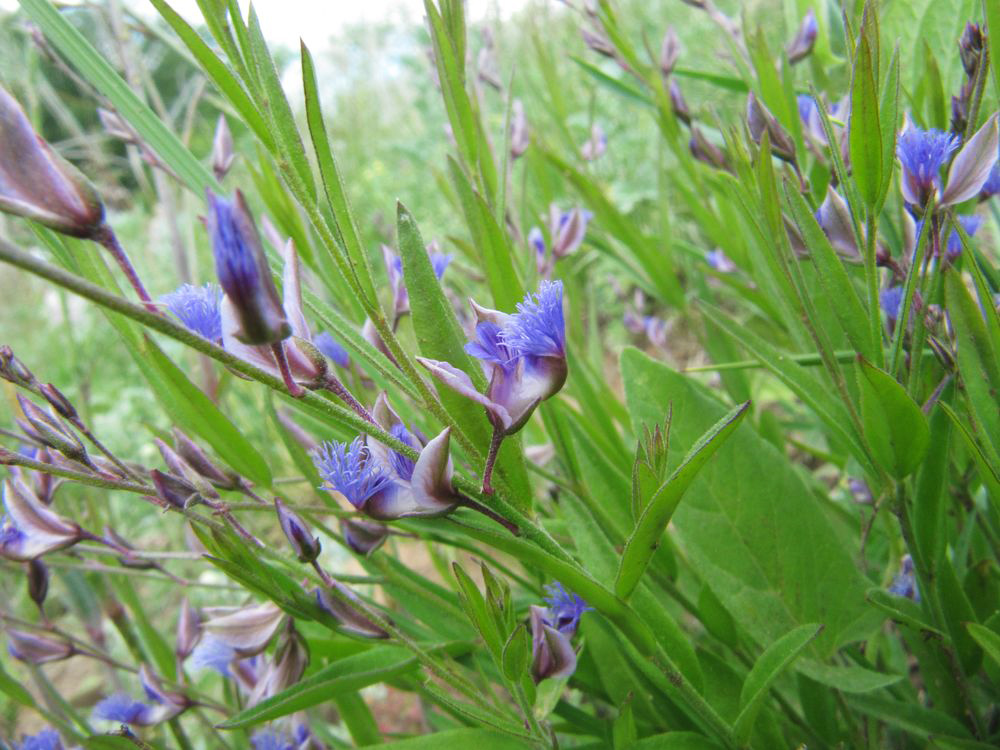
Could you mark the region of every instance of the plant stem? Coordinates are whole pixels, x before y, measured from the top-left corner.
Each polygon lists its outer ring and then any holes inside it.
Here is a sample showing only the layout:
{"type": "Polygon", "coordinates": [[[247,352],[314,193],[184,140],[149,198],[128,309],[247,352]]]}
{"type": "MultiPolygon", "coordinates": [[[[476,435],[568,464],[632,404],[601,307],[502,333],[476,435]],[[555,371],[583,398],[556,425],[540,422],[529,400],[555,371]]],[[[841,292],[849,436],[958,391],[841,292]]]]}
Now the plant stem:
{"type": "Polygon", "coordinates": [[[159,314],[159,308],[154,304],[139,277],[126,252],[119,242],[114,232],[109,225],[103,224],[92,239],[108,250],[123,272],[139,298],[144,304],[148,311],[159,314]]]}

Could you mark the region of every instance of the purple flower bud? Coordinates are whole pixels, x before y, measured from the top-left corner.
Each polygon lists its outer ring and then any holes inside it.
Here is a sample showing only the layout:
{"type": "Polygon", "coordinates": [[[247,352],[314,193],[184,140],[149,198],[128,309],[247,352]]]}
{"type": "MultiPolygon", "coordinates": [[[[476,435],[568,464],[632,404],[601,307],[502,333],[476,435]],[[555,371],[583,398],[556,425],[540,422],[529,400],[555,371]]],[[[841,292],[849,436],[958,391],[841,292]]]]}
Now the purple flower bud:
{"type": "Polygon", "coordinates": [[[242,194],[238,189],[232,202],[207,191],[208,210],[207,225],[212,242],[218,280],[225,294],[225,302],[232,311],[236,324],[233,334],[238,341],[250,345],[260,345],[276,343],[288,337],[292,331],[270,272],[258,232],[242,194]]]}
{"type": "Polygon", "coordinates": [[[64,750],[64,746],[58,733],[50,727],[34,735],[28,736],[24,736],[21,743],[16,750],[64,750]]]}
{"type": "Polygon", "coordinates": [[[45,506],[24,483],[17,479],[11,478],[4,482],[3,501],[7,516],[0,524],[0,556],[14,560],[27,561],[47,553],[74,545],[83,538],[83,532],[79,526],[63,519],[45,506]]]}
{"type": "Polygon", "coordinates": [[[582,27],[581,32],[582,39],[589,48],[601,55],[612,59],[616,58],[616,51],[614,47],[603,31],[582,27]]]}
{"type": "Polygon", "coordinates": [[[218,467],[202,449],[187,435],[175,427],[173,431],[174,442],[177,453],[182,457],[186,464],[215,486],[221,489],[237,489],[240,485],[240,479],[238,475],[230,471],[218,467]]]}
{"type": "Polygon", "coordinates": [[[552,255],[557,260],[574,253],[582,243],[589,223],[593,216],[592,212],[576,207],[564,213],[553,203],[550,207],[550,236],[552,240],[552,255]]]}
{"type": "Polygon", "coordinates": [[[720,273],[731,273],[736,270],[737,266],[720,248],[706,253],[705,259],[709,266],[720,273]]]}
{"type": "Polygon", "coordinates": [[[795,145],[791,138],[778,122],[774,116],[757,98],[755,94],[751,92],[748,98],[746,113],[746,118],[749,131],[755,143],[761,143],[764,132],[768,134],[772,152],[775,156],[790,162],[795,162],[795,145]]]}
{"type": "Polygon", "coordinates": [[[7,636],[8,640],[7,645],[8,651],[13,658],[31,664],[40,664],[63,660],[73,656],[76,652],[75,648],[65,640],[52,638],[12,629],[7,629],[7,636]]]}
{"type": "Polygon", "coordinates": [[[914,573],[914,567],[911,555],[907,554],[902,557],[900,571],[888,588],[888,592],[897,596],[905,597],[920,602],[920,596],[914,573]]]}
{"type": "Polygon", "coordinates": [[[208,637],[201,638],[190,654],[190,667],[195,670],[212,669],[225,677],[231,677],[230,664],[238,658],[236,651],[220,639],[209,635],[208,637]]]}
{"type": "Polygon", "coordinates": [[[909,122],[897,140],[897,154],[902,166],[902,190],[904,199],[909,203],[920,207],[924,206],[931,195],[940,185],[939,171],[958,146],[959,141],[957,136],[934,129],[922,130],[909,122]]]}
{"type": "Polygon", "coordinates": [[[531,671],[533,680],[536,684],[547,678],[562,678],[569,677],[576,670],[577,656],[568,636],[547,622],[547,610],[537,606],[531,606],[530,623],[532,638],[532,658],[531,671]]]}
{"type": "Polygon", "coordinates": [[[321,353],[339,366],[345,368],[350,367],[350,359],[347,350],[337,342],[329,332],[324,331],[315,335],[312,342],[321,353]]]}
{"type": "Polygon", "coordinates": [[[94,237],[104,224],[104,207],[94,188],[82,173],[62,158],[35,132],[21,107],[6,90],[0,87],[0,211],[31,219],[59,232],[73,236],[87,238],[94,237]]]}
{"type": "Polygon", "coordinates": [[[222,289],[215,283],[205,283],[201,287],[185,283],[175,291],[161,297],[160,300],[188,329],[212,342],[222,342],[222,327],[220,307],[222,299],[222,289]]]}
{"type": "Polygon", "coordinates": [[[180,510],[186,509],[192,503],[197,501],[198,495],[196,488],[189,482],[183,478],[154,469],[150,471],[150,476],[156,489],[159,499],[165,504],[180,510]]]}
{"type": "Polygon", "coordinates": [[[232,135],[224,115],[220,115],[218,120],[213,139],[211,158],[212,168],[218,181],[222,181],[230,169],[235,157],[232,135]]]}
{"type": "Polygon", "coordinates": [[[312,563],[319,555],[321,548],[318,538],[313,536],[303,520],[283,502],[279,498],[275,498],[274,503],[281,528],[300,561],[306,563],[312,563]]]}
{"type": "Polygon", "coordinates": [[[515,99],[512,103],[512,108],[510,130],[510,147],[511,157],[515,160],[525,153],[530,144],[531,140],[530,131],[524,111],[523,102],[519,99],[515,99]]]}
{"type": "Polygon", "coordinates": [[[36,382],[36,378],[31,372],[14,354],[9,346],[0,346],[0,377],[16,385],[22,385],[29,386],[36,382]]]}
{"type": "Polygon", "coordinates": [[[287,628],[286,635],[277,647],[274,657],[263,671],[247,700],[247,705],[252,706],[281,692],[299,682],[310,661],[309,649],[305,641],[292,625],[287,628]]]}
{"type": "Polygon", "coordinates": [[[388,536],[388,529],[386,525],[378,522],[349,519],[340,519],[340,530],[348,547],[356,553],[363,556],[368,556],[382,546],[388,536]]]}
{"type": "Polygon", "coordinates": [[[1000,163],[994,165],[982,187],[980,194],[981,198],[987,199],[992,197],[1000,192],[1000,163]]]}
{"type": "Polygon", "coordinates": [[[682,91],[675,78],[671,78],[668,88],[672,111],[677,118],[687,125],[691,125],[691,115],[690,110],[682,91]]]}
{"type": "Polygon", "coordinates": [[[602,127],[598,123],[593,123],[591,130],[591,137],[581,146],[581,156],[587,161],[592,161],[598,159],[606,152],[607,144],[607,137],[602,127]]]}
{"type": "Polygon", "coordinates": [[[710,141],[709,141],[700,128],[692,125],[691,132],[692,134],[689,143],[689,148],[692,155],[695,159],[716,169],[729,169],[728,161],[723,151],[710,141]]]}
{"type": "Polygon", "coordinates": [[[980,62],[983,45],[983,35],[980,27],[976,24],[968,22],[959,41],[960,57],[967,76],[971,79],[975,77],[980,62]]]}
{"type": "Polygon", "coordinates": [[[72,403],[57,387],[50,383],[41,385],[39,389],[42,395],[50,405],[59,415],[70,420],[75,420],[78,416],[78,412],[72,403]]]}
{"type": "Polygon", "coordinates": [[[665,34],[661,45],[660,58],[659,62],[661,71],[664,76],[670,76],[675,67],[681,51],[681,46],[679,38],[673,26],[669,26],[665,34]]]}
{"type": "Polygon", "coordinates": [[[533,249],[537,257],[537,263],[540,273],[544,265],[546,250],[546,246],[544,237],[540,228],[536,226],[529,231],[527,239],[530,248],[533,249]]]}
{"type": "Polygon", "coordinates": [[[17,397],[23,414],[33,429],[34,435],[41,439],[44,444],[58,451],[72,460],[80,462],[86,462],[87,453],[83,445],[73,432],[66,428],[54,417],[19,393],[17,397]]]}
{"type": "Polygon", "coordinates": [[[364,638],[375,639],[384,639],[389,637],[389,633],[347,604],[345,600],[360,602],[359,596],[346,586],[334,580],[332,588],[332,592],[325,589],[317,588],[314,593],[320,609],[335,619],[343,631],[349,634],[364,638]]]}
{"type": "Polygon", "coordinates": [[[49,568],[39,559],[28,560],[27,567],[27,588],[29,596],[36,605],[41,608],[46,598],[49,586],[49,568]]]}
{"type": "Polygon", "coordinates": [[[794,64],[802,60],[810,54],[814,46],[818,31],[817,19],[814,12],[811,8],[805,15],[795,36],[788,46],[786,50],[790,64],[794,64]]]}

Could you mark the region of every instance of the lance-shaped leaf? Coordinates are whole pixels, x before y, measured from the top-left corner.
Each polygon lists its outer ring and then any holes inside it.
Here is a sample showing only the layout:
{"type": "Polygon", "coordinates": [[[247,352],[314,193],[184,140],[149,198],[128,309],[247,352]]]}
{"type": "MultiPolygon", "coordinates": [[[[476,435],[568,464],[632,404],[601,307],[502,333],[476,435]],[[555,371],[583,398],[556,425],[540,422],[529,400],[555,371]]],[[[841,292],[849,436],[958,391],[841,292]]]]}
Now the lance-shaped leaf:
{"type": "Polygon", "coordinates": [[[860,395],[863,430],[873,457],[878,465],[897,479],[901,479],[914,471],[923,459],[929,443],[930,434],[928,422],[920,408],[895,379],[860,356],[858,362],[858,383],[860,395]]]}
{"type": "Polygon", "coordinates": [[[972,138],[968,140],[955,157],[949,169],[947,181],[941,200],[943,206],[961,203],[977,195],[981,190],[998,158],[998,146],[1000,146],[1000,130],[998,130],[998,116],[994,113],[972,138]]]}
{"type": "Polygon", "coordinates": [[[657,548],[663,533],[684,493],[708,460],[733,432],[747,412],[751,402],[746,402],[731,411],[703,435],[678,467],[647,504],[625,546],[615,585],[615,594],[627,598],[634,590],[657,548]]]}
{"type": "Polygon", "coordinates": [[[874,7],[869,3],[865,10],[865,17],[854,60],[851,89],[851,105],[849,125],[849,150],[854,178],[861,196],[869,209],[873,209],[879,201],[879,193],[882,182],[882,141],[879,120],[879,102],[876,84],[877,66],[877,27],[872,34],[868,29],[874,26],[874,7]]]}
{"type": "Polygon", "coordinates": [[[803,651],[810,642],[816,638],[823,629],[823,625],[805,624],[794,629],[770,645],[758,658],[743,684],[740,697],[740,712],[734,725],[734,731],[741,745],[748,741],[761,706],[772,683],[803,651]]]}

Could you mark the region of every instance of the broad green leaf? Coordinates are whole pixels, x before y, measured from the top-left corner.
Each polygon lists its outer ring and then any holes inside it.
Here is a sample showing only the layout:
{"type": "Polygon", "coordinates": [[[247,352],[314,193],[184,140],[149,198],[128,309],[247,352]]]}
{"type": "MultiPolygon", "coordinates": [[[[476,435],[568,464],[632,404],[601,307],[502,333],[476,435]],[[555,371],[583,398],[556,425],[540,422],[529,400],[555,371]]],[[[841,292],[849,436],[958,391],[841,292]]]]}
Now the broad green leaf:
{"type": "Polygon", "coordinates": [[[521,622],[511,634],[503,648],[501,662],[502,669],[507,679],[515,682],[519,681],[529,668],[532,650],[531,637],[526,626],[521,622]]]}
{"type": "Polygon", "coordinates": [[[992,630],[982,625],[972,622],[966,624],[967,631],[996,665],[1000,666],[1000,635],[992,630]]]}
{"type": "Polygon", "coordinates": [[[653,496],[643,510],[625,547],[615,586],[616,594],[627,599],[635,588],[660,543],[660,539],[681,499],[702,468],[718,449],[730,437],[746,414],[750,403],[746,402],[728,413],[699,439],[691,449],[680,465],[653,496]]]}
{"type": "Polygon", "coordinates": [[[65,19],[49,0],[20,0],[21,7],[52,43],[96,90],[108,98],[122,117],[133,126],[144,142],[156,152],[166,165],[170,167],[191,190],[200,195],[208,187],[218,190],[219,186],[209,171],[181,142],[163,122],[133,91],[112,67],[103,54],[99,53],[83,35],[65,19]]]}
{"type": "Polygon", "coordinates": [[[357,747],[371,746],[379,743],[382,735],[374,717],[366,702],[359,692],[344,692],[334,696],[333,701],[336,706],[337,712],[350,734],[351,738],[357,747]]]}
{"type": "Polygon", "coordinates": [[[740,712],[734,724],[734,730],[739,743],[746,743],[750,737],[757,715],[770,688],[779,675],[791,665],[803,651],[822,631],[823,625],[805,624],[794,629],[774,642],[758,657],[743,684],[740,697],[740,712]]]}
{"type": "Polygon", "coordinates": [[[842,261],[833,248],[799,190],[786,182],[785,187],[785,197],[792,216],[815,265],[821,282],[828,296],[836,302],[833,309],[845,333],[855,349],[871,359],[874,345],[869,334],[868,316],[842,261]]]}
{"type": "MultiPolygon", "coordinates": [[[[873,34],[864,29],[859,36],[854,57],[850,97],[851,101],[851,111],[849,123],[849,149],[853,174],[861,196],[870,211],[874,211],[879,203],[883,168],[883,150],[879,120],[879,101],[877,88],[878,70],[877,27],[873,34]]],[[[874,3],[867,3],[863,25],[866,29],[873,23],[875,8],[874,3]]]]}
{"type": "Polygon", "coordinates": [[[919,407],[895,379],[860,356],[857,362],[858,385],[864,433],[876,463],[895,478],[902,479],[914,471],[924,459],[930,440],[930,429],[927,419],[919,407]]]}
{"type": "Polygon", "coordinates": [[[823,422],[829,431],[843,443],[870,475],[877,473],[868,455],[852,426],[850,416],[843,404],[831,395],[827,386],[821,383],[813,374],[745,326],[739,326],[721,311],[702,302],[701,306],[717,327],[775,375],[800,398],[823,422]]]}
{"type": "Polygon", "coordinates": [[[392,679],[417,669],[417,659],[405,649],[397,646],[378,646],[368,651],[341,659],[319,670],[309,677],[245,710],[219,724],[220,728],[231,729],[257,725],[323,703],[336,695],[355,692],[365,687],[392,679]]]}
{"type": "MultiPolygon", "coordinates": [[[[749,636],[761,646],[773,642],[798,625],[822,621],[827,627],[815,642],[821,654],[830,654],[840,645],[868,636],[879,622],[863,599],[869,586],[835,533],[815,495],[784,456],[746,424],[739,427],[690,487],[671,524],[687,559],[749,636]],[[833,578],[839,582],[833,590],[825,583],[833,578]]],[[[673,403],[671,443],[683,445],[691,443],[726,412],[726,408],[704,387],[633,349],[627,349],[621,358],[627,405],[636,426],[673,403]]]]}

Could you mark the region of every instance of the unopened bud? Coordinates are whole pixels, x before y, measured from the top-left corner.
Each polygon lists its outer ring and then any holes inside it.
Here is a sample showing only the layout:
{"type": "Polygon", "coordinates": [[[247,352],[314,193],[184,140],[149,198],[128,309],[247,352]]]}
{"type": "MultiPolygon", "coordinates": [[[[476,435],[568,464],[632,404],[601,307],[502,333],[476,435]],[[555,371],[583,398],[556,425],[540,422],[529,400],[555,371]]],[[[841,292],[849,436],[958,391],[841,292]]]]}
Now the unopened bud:
{"type": "Polygon", "coordinates": [[[760,144],[764,133],[767,132],[773,154],[784,160],[791,162],[795,162],[795,147],[793,141],[766,107],[757,99],[755,94],[751,92],[748,98],[746,117],[749,130],[754,142],[760,144]]]}
{"type": "Polygon", "coordinates": [[[28,595],[37,606],[41,608],[47,595],[49,584],[49,568],[39,559],[33,559],[27,562],[27,585],[28,595]]]}
{"type": "Polygon", "coordinates": [[[818,30],[817,20],[814,12],[811,8],[806,14],[802,21],[794,39],[790,42],[786,50],[790,64],[795,64],[809,55],[814,47],[818,30]]]}
{"type": "Polygon", "coordinates": [[[235,158],[233,141],[231,133],[224,115],[220,115],[217,124],[213,140],[212,155],[211,161],[213,170],[217,179],[221,182],[228,172],[235,158]]]}
{"type": "Polygon", "coordinates": [[[691,125],[691,117],[689,108],[678,83],[675,79],[671,78],[669,85],[669,94],[672,111],[677,118],[687,125],[691,125]]]}
{"type": "Polygon", "coordinates": [[[0,377],[17,385],[24,386],[28,386],[37,381],[30,370],[15,356],[11,348],[7,345],[0,347],[0,377]]]}
{"type": "Polygon", "coordinates": [[[74,461],[87,462],[87,453],[83,445],[73,433],[64,427],[52,416],[19,393],[18,400],[23,414],[33,429],[35,435],[46,445],[58,451],[74,461]]]}
{"type": "Polygon", "coordinates": [[[42,395],[55,410],[59,414],[65,418],[70,420],[74,420],[78,418],[78,413],[75,407],[63,393],[52,383],[40,385],[40,391],[42,395]]]}
{"type": "Polygon", "coordinates": [[[692,127],[692,135],[689,144],[690,151],[695,159],[718,169],[728,169],[728,161],[723,151],[707,139],[700,129],[696,127],[692,127]]]}
{"type": "Polygon", "coordinates": [[[61,233],[84,238],[93,237],[104,224],[104,207],[94,188],[83,174],[60,156],[35,132],[20,105],[5,89],[0,88],[0,210],[35,221],[61,233]]]}
{"type": "Polygon", "coordinates": [[[581,35],[584,41],[589,48],[597,53],[610,58],[616,58],[616,50],[606,35],[602,32],[583,27],[581,30],[581,35]]]}
{"type": "Polygon", "coordinates": [[[283,502],[279,498],[275,498],[274,503],[280,524],[283,531],[300,561],[306,563],[311,563],[317,559],[321,549],[321,545],[318,539],[312,535],[304,521],[283,502]]]}
{"type": "Polygon", "coordinates": [[[198,497],[195,487],[186,481],[176,476],[164,473],[155,469],[150,472],[150,476],[157,490],[158,497],[167,504],[178,509],[186,509],[192,502],[197,501],[198,497]]]}
{"type": "Polygon", "coordinates": [[[959,42],[960,55],[964,70],[970,79],[976,75],[981,59],[983,44],[983,36],[980,27],[976,24],[969,22],[966,26],[959,42]]]}
{"type": "Polygon", "coordinates": [[[201,619],[197,610],[190,603],[185,597],[181,606],[177,627],[175,653],[179,660],[183,661],[191,654],[201,637],[201,619]]]}
{"type": "Polygon", "coordinates": [[[680,40],[673,26],[669,26],[665,35],[661,46],[660,61],[660,68],[662,73],[665,77],[670,76],[674,69],[681,50],[680,40]]]}
{"type": "Polygon", "coordinates": [[[7,632],[8,644],[8,651],[13,658],[31,664],[37,665],[62,660],[68,658],[76,653],[72,644],[60,639],[56,639],[8,628],[7,632]]]}
{"type": "Polygon", "coordinates": [[[218,488],[225,489],[237,489],[240,485],[240,477],[234,473],[218,467],[201,448],[189,436],[174,427],[173,434],[176,451],[191,468],[218,488]]]}
{"type": "Polygon", "coordinates": [[[153,441],[159,450],[170,472],[182,478],[193,486],[198,493],[207,498],[217,499],[219,495],[208,481],[194,470],[188,463],[167,444],[158,438],[153,441]]]}
{"type": "Polygon", "coordinates": [[[378,522],[364,520],[344,519],[340,521],[340,530],[348,547],[358,554],[368,556],[382,545],[388,537],[389,532],[386,525],[378,522]]]}

